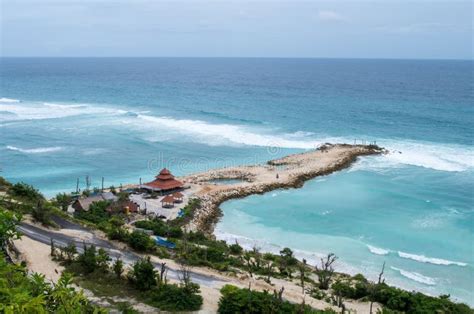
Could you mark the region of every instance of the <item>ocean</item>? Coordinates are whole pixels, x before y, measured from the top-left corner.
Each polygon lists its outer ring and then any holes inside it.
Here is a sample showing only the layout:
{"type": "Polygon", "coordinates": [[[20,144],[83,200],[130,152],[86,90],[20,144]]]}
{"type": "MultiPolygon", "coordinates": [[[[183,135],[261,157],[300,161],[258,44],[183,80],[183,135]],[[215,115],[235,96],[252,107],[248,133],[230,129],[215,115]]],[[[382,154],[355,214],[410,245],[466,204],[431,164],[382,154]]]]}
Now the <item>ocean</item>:
{"type": "Polygon", "coordinates": [[[167,166],[177,175],[226,166],[261,163],[281,156],[314,148],[325,142],[359,143],[373,141],[391,151],[389,155],[363,158],[346,170],[309,181],[300,189],[280,190],[227,202],[222,205],[224,215],[215,232],[218,238],[276,252],[287,245],[314,265],[323,255],[333,251],[338,257],[337,270],[375,277],[386,261],[386,281],[390,284],[435,295],[449,294],[455,299],[474,305],[473,117],[473,61],[215,58],[2,58],[0,72],[0,159],[1,175],[14,182],[23,181],[38,187],[46,196],[53,196],[59,192],[75,190],[78,177],[81,189],[85,187],[85,177],[90,176],[93,186],[100,186],[102,176],[107,186],[151,180],[162,167],[167,166]]]}

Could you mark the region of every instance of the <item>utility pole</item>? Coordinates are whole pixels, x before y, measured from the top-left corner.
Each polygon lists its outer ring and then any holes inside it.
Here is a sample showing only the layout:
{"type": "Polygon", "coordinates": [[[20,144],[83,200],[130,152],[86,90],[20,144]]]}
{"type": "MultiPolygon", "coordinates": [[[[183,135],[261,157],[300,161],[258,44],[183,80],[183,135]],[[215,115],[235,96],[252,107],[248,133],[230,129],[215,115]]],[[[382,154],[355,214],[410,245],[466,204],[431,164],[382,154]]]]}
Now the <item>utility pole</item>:
{"type": "Polygon", "coordinates": [[[89,191],[91,182],[90,179],[89,175],[86,175],[86,190],[89,191]]]}
{"type": "Polygon", "coordinates": [[[103,193],[104,189],[104,177],[102,177],[101,190],[103,193]]]}
{"type": "Polygon", "coordinates": [[[79,192],[79,178],[77,178],[76,183],[76,194],[80,193],[79,192]]]}

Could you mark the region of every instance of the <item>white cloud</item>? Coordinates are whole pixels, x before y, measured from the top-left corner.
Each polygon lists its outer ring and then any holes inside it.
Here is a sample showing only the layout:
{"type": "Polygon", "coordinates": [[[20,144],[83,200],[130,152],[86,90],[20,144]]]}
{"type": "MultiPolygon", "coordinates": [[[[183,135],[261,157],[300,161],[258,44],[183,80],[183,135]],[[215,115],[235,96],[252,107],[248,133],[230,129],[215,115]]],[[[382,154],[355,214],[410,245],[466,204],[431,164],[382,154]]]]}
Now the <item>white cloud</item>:
{"type": "Polygon", "coordinates": [[[344,17],[340,14],[334,11],[326,10],[320,10],[318,13],[318,18],[323,21],[343,21],[344,19],[344,17]]]}

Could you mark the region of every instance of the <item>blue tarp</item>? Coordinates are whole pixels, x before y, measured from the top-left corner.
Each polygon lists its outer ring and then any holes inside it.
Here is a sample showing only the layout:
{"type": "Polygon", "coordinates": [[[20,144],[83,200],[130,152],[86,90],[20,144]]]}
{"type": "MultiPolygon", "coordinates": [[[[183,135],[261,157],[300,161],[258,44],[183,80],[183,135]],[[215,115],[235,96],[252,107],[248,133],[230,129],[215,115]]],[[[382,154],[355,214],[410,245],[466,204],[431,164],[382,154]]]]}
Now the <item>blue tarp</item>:
{"type": "Polygon", "coordinates": [[[177,218],[180,218],[184,216],[185,214],[186,213],[182,210],[180,210],[177,216],[179,217],[177,218]]]}
{"type": "Polygon", "coordinates": [[[155,239],[156,244],[162,246],[173,249],[176,248],[176,244],[166,240],[167,239],[162,238],[158,236],[156,236],[155,239]]]}

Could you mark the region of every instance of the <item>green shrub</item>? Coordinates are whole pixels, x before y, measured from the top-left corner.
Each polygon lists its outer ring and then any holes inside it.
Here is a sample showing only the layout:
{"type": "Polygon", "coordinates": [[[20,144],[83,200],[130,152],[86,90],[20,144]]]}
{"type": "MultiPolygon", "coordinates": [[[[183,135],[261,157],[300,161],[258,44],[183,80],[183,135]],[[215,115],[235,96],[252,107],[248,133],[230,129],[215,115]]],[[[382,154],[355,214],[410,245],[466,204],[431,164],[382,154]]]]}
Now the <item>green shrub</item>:
{"type": "Polygon", "coordinates": [[[240,289],[234,286],[226,285],[221,290],[221,297],[219,301],[218,313],[225,314],[230,313],[234,314],[241,313],[305,313],[309,314],[316,313],[322,314],[327,313],[335,314],[336,312],[329,310],[317,310],[313,309],[307,305],[303,305],[293,304],[283,300],[273,294],[269,294],[267,291],[261,292],[254,291],[247,289],[240,289]]]}
{"type": "Polygon", "coordinates": [[[138,251],[146,252],[152,250],[153,247],[154,249],[155,244],[148,234],[138,230],[134,230],[129,236],[128,238],[128,242],[130,246],[134,249],[138,251]]]}
{"type": "Polygon", "coordinates": [[[88,246],[84,245],[83,252],[78,258],[78,261],[85,273],[92,273],[95,269],[96,271],[97,265],[96,248],[94,245],[88,246]]]}
{"type": "Polygon", "coordinates": [[[238,243],[234,243],[236,244],[233,244],[229,246],[230,252],[231,254],[238,255],[242,254],[243,250],[243,249],[238,243]]]}
{"type": "Polygon", "coordinates": [[[157,274],[152,263],[151,262],[149,257],[147,257],[137,261],[133,266],[132,270],[129,274],[129,278],[136,288],[142,291],[148,290],[152,287],[157,286],[157,281],[156,276],[157,274]]]}
{"type": "Polygon", "coordinates": [[[43,195],[36,189],[32,186],[28,184],[21,182],[17,182],[19,183],[14,184],[9,190],[10,195],[21,199],[25,201],[36,202],[44,199],[43,195]]]}
{"type": "Polygon", "coordinates": [[[75,217],[77,218],[86,220],[91,222],[95,224],[106,223],[110,217],[110,214],[105,210],[109,207],[109,202],[104,200],[102,201],[93,202],[90,206],[88,211],[76,211],[75,213],[75,217]]]}
{"type": "Polygon", "coordinates": [[[182,286],[180,286],[173,284],[168,284],[166,285],[162,285],[153,289],[150,294],[151,296],[152,304],[157,307],[161,310],[168,311],[196,311],[200,309],[203,302],[203,298],[199,294],[199,289],[191,291],[182,286]]]}

